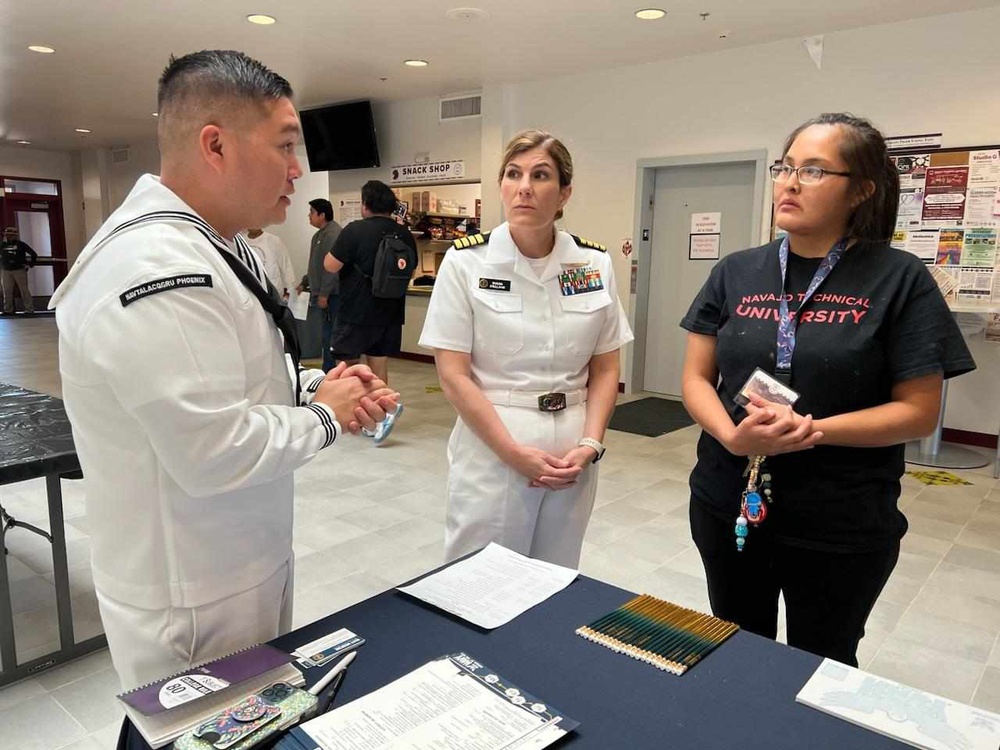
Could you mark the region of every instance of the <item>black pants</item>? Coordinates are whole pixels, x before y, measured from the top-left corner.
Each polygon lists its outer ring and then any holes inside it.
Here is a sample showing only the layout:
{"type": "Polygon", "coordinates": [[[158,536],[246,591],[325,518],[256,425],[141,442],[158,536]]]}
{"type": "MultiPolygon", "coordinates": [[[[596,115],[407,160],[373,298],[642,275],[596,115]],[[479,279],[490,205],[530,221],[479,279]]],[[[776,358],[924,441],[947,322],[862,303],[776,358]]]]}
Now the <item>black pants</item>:
{"type": "Polygon", "coordinates": [[[725,521],[707,510],[702,503],[692,500],[690,510],[692,537],[699,551],[706,571],[711,607],[715,616],[737,623],[742,628],[771,639],[776,638],[779,591],[785,601],[787,644],[853,666],[858,666],[856,655],[857,646],[864,634],[864,625],[899,556],[899,541],[890,547],[871,552],[841,553],[805,549],[778,541],[767,533],[767,520],[759,527],[751,527],[744,551],[737,552],[734,533],[735,519],[725,521]]]}

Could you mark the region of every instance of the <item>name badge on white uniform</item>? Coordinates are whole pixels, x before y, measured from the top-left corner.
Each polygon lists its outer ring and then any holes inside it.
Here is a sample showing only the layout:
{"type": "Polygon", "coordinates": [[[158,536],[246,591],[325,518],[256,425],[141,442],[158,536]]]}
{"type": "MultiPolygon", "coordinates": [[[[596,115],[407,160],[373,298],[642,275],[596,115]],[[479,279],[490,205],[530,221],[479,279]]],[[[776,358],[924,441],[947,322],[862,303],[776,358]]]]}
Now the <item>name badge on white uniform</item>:
{"type": "Polygon", "coordinates": [[[565,269],[558,277],[561,295],[568,296],[604,290],[603,282],[599,270],[588,266],[565,269]]]}
{"type": "Polygon", "coordinates": [[[481,277],[478,283],[479,288],[484,290],[506,292],[511,292],[511,280],[483,278],[481,277]]]}

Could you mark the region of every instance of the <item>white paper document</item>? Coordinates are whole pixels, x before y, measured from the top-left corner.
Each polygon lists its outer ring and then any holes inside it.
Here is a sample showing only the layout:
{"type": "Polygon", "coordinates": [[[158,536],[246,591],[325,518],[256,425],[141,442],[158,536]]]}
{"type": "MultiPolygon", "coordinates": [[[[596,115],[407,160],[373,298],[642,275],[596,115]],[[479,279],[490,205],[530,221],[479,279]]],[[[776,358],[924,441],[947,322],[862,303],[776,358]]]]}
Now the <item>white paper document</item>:
{"type": "Polygon", "coordinates": [[[456,654],[435,660],[367,695],[308,722],[292,732],[302,747],[319,747],[323,750],[513,750],[526,750],[546,747],[579,725],[522,690],[466,654],[456,654]],[[312,743],[302,742],[304,733],[312,743]]]}
{"type": "Polygon", "coordinates": [[[494,543],[490,543],[481,552],[398,590],[413,596],[486,629],[499,627],[568,586],[579,575],[577,570],[526,557],[494,543]]]}
{"type": "Polygon", "coordinates": [[[996,750],[1000,744],[1000,715],[963,704],[849,667],[826,658],[797,696],[797,701],[870,730],[925,750],[996,750]]]}

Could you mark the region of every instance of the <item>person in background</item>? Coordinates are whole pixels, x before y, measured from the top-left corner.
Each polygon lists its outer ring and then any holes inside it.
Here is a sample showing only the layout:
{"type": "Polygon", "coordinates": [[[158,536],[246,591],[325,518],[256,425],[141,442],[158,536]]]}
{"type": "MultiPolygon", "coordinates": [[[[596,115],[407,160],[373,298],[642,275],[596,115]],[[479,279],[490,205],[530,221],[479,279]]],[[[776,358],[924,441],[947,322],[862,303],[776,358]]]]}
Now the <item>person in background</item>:
{"type": "Polygon", "coordinates": [[[618,396],[620,348],[633,339],[618,298],[611,258],[603,247],[555,228],[572,191],[573,163],[565,145],[548,133],[529,129],[508,143],[498,178],[506,222],[487,234],[459,239],[446,254],[437,277],[419,344],[433,349],[443,391],[459,415],[448,445],[449,464],[445,554],[449,561],[476,550],[493,541],[525,555],[576,568],[597,490],[598,462],[604,454],[603,437],[618,396]]]}
{"type": "Polygon", "coordinates": [[[15,315],[15,286],[19,290],[25,314],[34,314],[34,300],[29,287],[28,272],[37,262],[37,253],[26,243],[19,239],[19,230],[15,227],[6,227],[3,233],[3,240],[0,244],[0,286],[2,290],[3,304],[2,315],[15,315]]]}
{"type": "Polygon", "coordinates": [[[896,563],[907,522],[897,507],[904,464],[904,443],[932,433],[938,420],[943,379],[969,372],[976,366],[935,282],[919,258],[889,246],[896,218],[900,182],[881,135],[867,120],[837,113],[823,115],[796,128],[785,142],[780,162],[771,167],[776,224],[788,235],[767,245],[730,254],[717,263],[680,325],[689,331],[682,386],[685,406],[703,429],[691,478],[690,525],[706,571],[712,613],[765,637],[776,638],[779,593],[786,605],[787,644],[855,666],[866,620],[896,563]],[[800,394],[793,407],[755,394],[743,408],[734,399],[757,368],[800,394]]]}
{"type": "Polygon", "coordinates": [[[310,208],[308,218],[310,225],[317,229],[311,241],[308,270],[295,290],[300,293],[307,288],[310,293],[310,307],[319,309],[322,315],[321,342],[323,360],[322,369],[327,372],[334,366],[330,350],[330,342],[337,314],[339,295],[339,276],[324,269],[324,258],[328,255],[341,231],[340,225],[333,221],[333,209],[330,200],[319,198],[309,201],[310,208]]]}
{"type": "Polygon", "coordinates": [[[160,177],[145,175],[89,243],[52,299],[59,331],[59,359],[65,403],[85,477],[94,584],[113,663],[126,690],[287,632],[291,623],[294,557],[292,547],[294,470],[337,441],[343,429],[374,428],[396,397],[365,368],[301,371],[290,368],[282,337],[294,361],[297,349],[290,311],[266,293],[266,279],[240,230],[283,222],[301,169],[294,152],[301,130],[289,82],[253,59],[234,51],[202,51],[171,60],[158,82],[160,177]]]}
{"type": "Polygon", "coordinates": [[[279,237],[260,228],[250,228],[246,235],[248,245],[256,251],[263,265],[264,271],[268,278],[281,295],[287,301],[290,290],[296,287],[295,273],[286,246],[279,237]]]}
{"type": "Polygon", "coordinates": [[[356,365],[365,356],[365,362],[381,381],[388,383],[388,357],[398,354],[401,347],[402,328],[405,318],[405,296],[397,298],[378,298],[373,295],[372,280],[376,255],[383,236],[390,233],[400,239],[416,253],[416,243],[409,229],[399,224],[393,214],[398,202],[389,185],[378,181],[369,181],[362,188],[362,220],[347,225],[324,260],[326,270],[340,275],[340,305],[331,343],[334,360],[356,365]]]}

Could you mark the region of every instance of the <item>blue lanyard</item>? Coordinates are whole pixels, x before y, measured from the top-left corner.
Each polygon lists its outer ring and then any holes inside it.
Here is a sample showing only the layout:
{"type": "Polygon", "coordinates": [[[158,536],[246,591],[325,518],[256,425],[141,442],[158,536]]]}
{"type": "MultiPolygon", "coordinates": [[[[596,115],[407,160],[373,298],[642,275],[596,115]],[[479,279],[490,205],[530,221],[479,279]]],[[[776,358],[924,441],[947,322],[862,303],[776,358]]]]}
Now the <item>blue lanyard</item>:
{"type": "MultiPolygon", "coordinates": [[[[785,291],[788,262],[789,246],[788,236],[784,236],[779,251],[779,260],[781,275],[781,290],[779,306],[779,319],[776,349],[776,372],[786,377],[790,375],[792,359],[796,343],[796,335],[798,315],[794,318],[790,315],[787,297],[785,291]]],[[[811,281],[797,310],[802,310],[818,288],[829,275],[846,250],[848,239],[845,237],[838,242],[822,260],[811,281]]]]}

